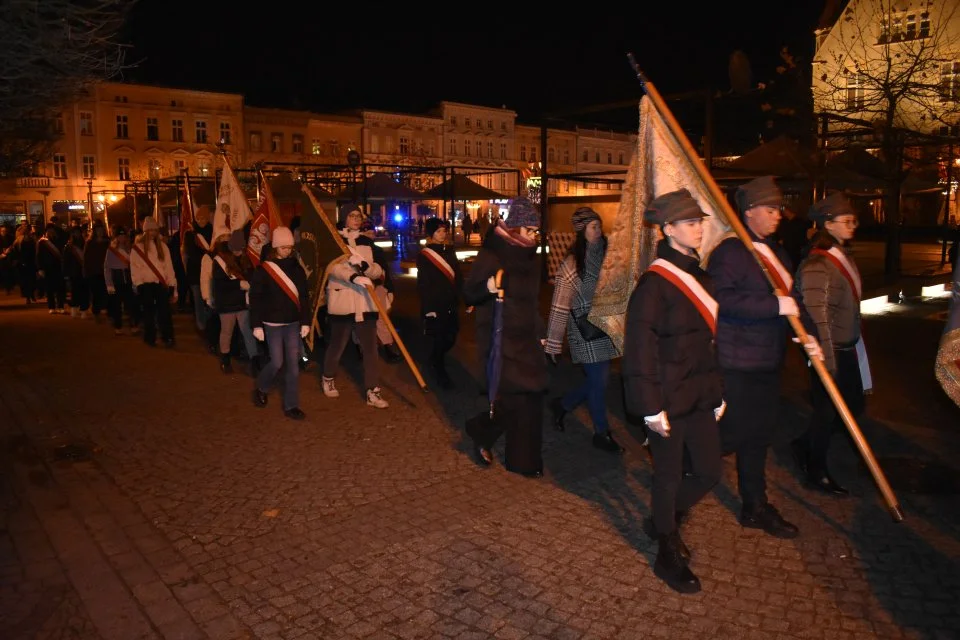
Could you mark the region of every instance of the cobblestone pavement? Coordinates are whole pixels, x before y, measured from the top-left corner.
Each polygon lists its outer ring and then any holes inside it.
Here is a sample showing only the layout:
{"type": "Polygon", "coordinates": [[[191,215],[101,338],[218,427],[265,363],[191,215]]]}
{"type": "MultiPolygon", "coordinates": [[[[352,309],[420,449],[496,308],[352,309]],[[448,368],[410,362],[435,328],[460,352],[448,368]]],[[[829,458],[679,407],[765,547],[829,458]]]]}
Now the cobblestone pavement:
{"type": "MultiPolygon", "coordinates": [[[[171,638],[764,638],[960,638],[960,502],[954,492],[899,494],[907,519],[894,525],[866,473],[842,438],[834,446],[836,474],[855,494],[845,501],[821,497],[800,488],[782,445],[804,424],[804,374],[798,357],[791,360],[783,419],[769,464],[770,500],[802,530],[798,539],[785,542],[739,527],[733,460],[725,459],[722,484],[696,508],[683,531],[704,589],[694,597],[675,594],[651,574],[656,547],[640,529],[649,504],[650,460],[621,415],[617,381],[610,385],[613,428],[628,450],[620,460],[591,448],[585,408],[564,434],[545,429],[546,478],[534,481],[473,463],[462,435],[463,418],[484,406],[473,381],[472,337],[467,329],[456,352],[458,392],[422,394],[403,365],[383,365],[388,411],[369,409],[360,399],[358,362],[349,355],[338,401],[322,397],[316,370],[300,378],[304,423],[283,419],[276,392],[262,411],[250,405],[251,380],[240,372],[224,377],[191,330],[189,316],[177,315],[178,344],[175,350],[151,349],[131,336],[114,337],[107,325],[46,314],[45,308],[24,308],[11,296],[0,304],[0,407],[2,528],[0,541],[0,638],[171,638]]],[[[928,391],[917,414],[882,420],[920,375],[907,365],[898,382],[899,345],[877,350],[881,381],[891,385],[875,417],[862,424],[877,455],[950,463],[960,449],[960,413],[928,391]]],[[[397,324],[414,354],[423,353],[409,314],[415,304],[409,279],[398,278],[397,324]]],[[[935,332],[928,326],[908,353],[928,359],[935,332]]],[[[571,364],[552,370],[558,391],[580,379],[571,364]]],[[[901,334],[904,327],[894,323],[876,330],[901,334]]]]}

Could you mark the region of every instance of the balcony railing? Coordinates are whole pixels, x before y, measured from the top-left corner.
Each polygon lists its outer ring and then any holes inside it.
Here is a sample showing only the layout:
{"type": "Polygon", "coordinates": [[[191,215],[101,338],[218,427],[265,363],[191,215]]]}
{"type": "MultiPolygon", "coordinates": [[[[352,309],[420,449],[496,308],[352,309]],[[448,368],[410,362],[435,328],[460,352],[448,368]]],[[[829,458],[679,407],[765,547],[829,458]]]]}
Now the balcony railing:
{"type": "Polygon", "coordinates": [[[17,187],[24,188],[50,188],[50,178],[46,176],[30,176],[24,177],[17,178],[17,187]]]}

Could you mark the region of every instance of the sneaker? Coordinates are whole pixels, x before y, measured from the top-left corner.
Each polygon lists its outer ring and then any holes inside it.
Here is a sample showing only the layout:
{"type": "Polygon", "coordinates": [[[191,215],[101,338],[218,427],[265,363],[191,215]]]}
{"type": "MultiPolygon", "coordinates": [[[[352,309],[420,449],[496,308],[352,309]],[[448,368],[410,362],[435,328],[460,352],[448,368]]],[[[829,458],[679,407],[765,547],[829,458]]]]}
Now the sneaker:
{"type": "Polygon", "coordinates": [[[49,309],[48,312],[48,314],[52,315],[58,312],[54,309],[49,309]]]}
{"type": "Polygon", "coordinates": [[[384,409],[389,407],[389,403],[382,398],[380,386],[367,390],[366,399],[367,397],[367,404],[376,408],[384,409]]]}
{"type": "MultiPolygon", "coordinates": [[[[325,396],[329,398],[338,398],[340,394],[335,386],[335,382],[334,378],[322,377],[322,389],[325,396]]],[[[369,400],[369,393],[368,395],[368,402],[369,400]]]]}

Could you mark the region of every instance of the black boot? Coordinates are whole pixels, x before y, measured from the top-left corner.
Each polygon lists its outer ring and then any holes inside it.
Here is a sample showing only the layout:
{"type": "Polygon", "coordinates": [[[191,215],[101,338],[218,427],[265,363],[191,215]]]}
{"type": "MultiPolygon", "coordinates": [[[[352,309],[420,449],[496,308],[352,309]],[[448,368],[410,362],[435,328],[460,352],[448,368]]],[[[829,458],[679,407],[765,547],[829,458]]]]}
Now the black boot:
{"type": "Polygon", "coordinates": [[[826,494],[838,497],[845,497],[849,495],[849,491],[837,483],[832,477],[826,469],[810,468],[807,475],[807,485],[811,488],[826,494]]]}
{"type": "Polygon", "coordinates": [[[255,355],[250,358],[250,368],[252,377],[257,377],[259,373],[263,367],[261,356],[255,355]]]}
{"type": "Polygon", "coordinates": [[[255,388],[252,394],[253,403],[257,407],[262,408],[267,405],[268,397],[267,393],[255,388]]]}
{"type": "Polygon", "coordinates": [[[383,358],[389,363],[393,364],[403,360],[403,356],[396,343],[391,343],[383,345],[383,358]]]}
{"type": "Polygon", "coordinates": [[[680,551],[682,542],[677,530],[659,537],[659,547],[654,567],[654,573],[671,588],[680,593],[689,594],[698,593],[701,589],[700,582],[696,575],[690,570],[680,551]]]}
{"type": "Polygon", "coordinates": [[[608,431],[601,433],[596,433],[593,435],[592,442],[593,446],[604,451],[616,454],[620,454],[624,453],[624,448],[617,443],[610,432],[608,431]]]}
{"type": "Polygon", "coordinates": [[[552,414],[552,422],[556,431],[565,431],[564,419],[567,413],[567,410],[563,408],[561,397],[556,397],[551,400],[550,407],[552,414]]]}
{"type": "Polygon", "coordinates": [[[225,374],[232,374],[233,370],[231,362],[231,358],[230,354],[220,354],[220,370],[225,374]]]}
{"type": "Polygon", "coordinates": [[[791,539],[797,537],[799,528],[783,519],[776,508],[769,504],[764,504],[758,507],[744,505],[739,523],[744,527],[761,529],[768,534],[781,539],[791,539]]]}
{"type": "MultiPolygon", "coordinates": [[[[642,525],[643,531],[650,539],[655,540],[660,538],[653,521],[652,517],[643,518],[642,525]]],[[[679,550],[682,557],[685,561],[689,561],[691,557],[691,553],[689,549],[678,535],[679,545],[679,550]]],[[[687,513],[679,511],[676,514],[676,520],[677,532],[679,528],[687,513]]]]}

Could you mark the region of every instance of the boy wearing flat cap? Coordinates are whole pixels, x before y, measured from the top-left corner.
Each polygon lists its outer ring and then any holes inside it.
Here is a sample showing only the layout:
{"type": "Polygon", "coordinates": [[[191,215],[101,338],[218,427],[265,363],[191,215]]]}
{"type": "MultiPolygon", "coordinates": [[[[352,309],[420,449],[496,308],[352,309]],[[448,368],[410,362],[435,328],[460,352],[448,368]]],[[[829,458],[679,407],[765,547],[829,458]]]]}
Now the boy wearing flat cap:
{"type": "Polygon", "coordinates": [[[737,207],[757,253],[764,262],[766,269],[778,283],[778,291],[774,291],[753,255],[737,236],[722,240],[710,256],[708,270],[715,284],[719,306],[717,333],[717,350],[724,381],[724,392],[727,408],[720,424],[723,451],[735,453],[739,490],[742,503],[740,522],[743,527],[758,528],[775,537],[792,538],[798,534],[798,527],[786,521],[767,500],[765,474],[766,457],[777,423],[782,372],[789,328],[787,316],[799,316],[799,306],[791,295],[793,266],[786,252],[774,239],[781,217],[783,194],[771,175],[749,181],[737,189],[735,196],[737,207]]]}
{"type": "Polygon", "coordinates": [[[700,581],[689,568],[690,552],[679,535],[679,520],[716,484],[720,475],[720,444],[716,420],[723,401],[722,382],[713,347],[717,305],[709,275],[701,269],[698,251],[703,237],[702,220],[706,215],[686,188],[659,196],[649,204],[645,214],[646,222],[660,226],[664,237],[657,245],[656,259],[640,279],[627,308],[622,368],[627,413],[643,417],[648,429],[649,447],[655,463],[651,500],[652,523],[644,523],[646,531],[657,539],[659,544],[654,573],[679,593],[694,593],[700,591],[700,581]],[[688,450],[693,473],[682,473],[684,448],[688,450]]]}

